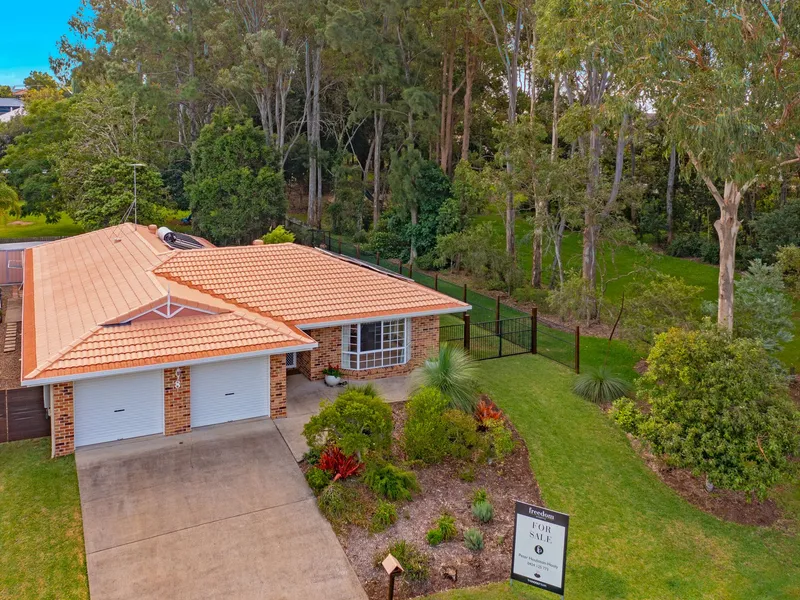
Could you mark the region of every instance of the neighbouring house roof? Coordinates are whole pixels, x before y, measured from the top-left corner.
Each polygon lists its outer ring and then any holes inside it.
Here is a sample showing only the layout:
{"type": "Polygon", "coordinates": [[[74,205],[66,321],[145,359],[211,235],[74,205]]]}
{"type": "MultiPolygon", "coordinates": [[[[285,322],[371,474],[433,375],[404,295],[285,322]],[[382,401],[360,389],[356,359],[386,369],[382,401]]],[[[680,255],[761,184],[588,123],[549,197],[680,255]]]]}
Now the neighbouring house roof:
{"type": "Polygon", "coordinates": [[[320,250],[289,244],[218,248],[197,237],[204,249],[178,250],[168,247],[152,229],[128,223],[26,249],[24,264],[22,381],[32,384],[93,373],[204,360],[254,352],[269,353],[276,350],[310,349],[317,343],[299,328],[392,315],[435,314],[466,311],[470,306],[404,279],[395,277],[334,257],[320,250]]]}

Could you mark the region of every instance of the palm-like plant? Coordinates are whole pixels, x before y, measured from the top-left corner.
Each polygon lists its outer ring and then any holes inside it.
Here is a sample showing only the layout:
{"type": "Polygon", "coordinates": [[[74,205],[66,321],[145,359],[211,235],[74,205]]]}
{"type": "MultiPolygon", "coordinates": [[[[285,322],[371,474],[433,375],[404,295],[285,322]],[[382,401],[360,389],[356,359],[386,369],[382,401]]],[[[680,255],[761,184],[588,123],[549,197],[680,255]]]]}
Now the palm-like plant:
{"type": "Polygon", "coordinates": [[[416,388],[425,387],[436,388],[449,399],[452,407],[471,414],[475,410],[477,398],[477,374],[475,364],[466,351],[454,346],[445,344],[440,347],[437,355],[426,360],[424,364],[414,372],[414,383],[416,388]]]}
{"type": "Polygon", "coordinates": [[[578,377],[573,388],[573,392],[577,395],[585,399],[598,404],[605,403],[610,403],[619,398],[626,396],[631,391],[632,387],[629,382],[615,375],[606,367],[604,366],[599,368],[590,370],[578,377]]]}

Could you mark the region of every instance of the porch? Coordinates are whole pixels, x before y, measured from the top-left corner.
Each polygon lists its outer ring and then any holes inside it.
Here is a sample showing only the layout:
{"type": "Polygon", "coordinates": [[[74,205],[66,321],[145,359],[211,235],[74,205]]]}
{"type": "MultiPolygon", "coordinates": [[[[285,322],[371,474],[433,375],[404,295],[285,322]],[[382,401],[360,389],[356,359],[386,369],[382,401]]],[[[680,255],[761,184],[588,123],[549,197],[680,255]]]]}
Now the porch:
{"type": "MultiPolygon", "coordinates": [[[[319,412],[320,403],[324,400],[332,400],[348,386],[330,387],[322,381],[311,381],[302,374],[292,374],[287,377],[287,417],[274,420],[284,440],[289,447],[295,459],[299,462],[308,448],[302,434],[303,426],[313,415],[319,412]]],[[[351,382],[350,385],[370,383],[374,385],[388,403],[406,401],[411,385],[409,375],[407,375],[372,380],[368,382],[351,382]]]]}

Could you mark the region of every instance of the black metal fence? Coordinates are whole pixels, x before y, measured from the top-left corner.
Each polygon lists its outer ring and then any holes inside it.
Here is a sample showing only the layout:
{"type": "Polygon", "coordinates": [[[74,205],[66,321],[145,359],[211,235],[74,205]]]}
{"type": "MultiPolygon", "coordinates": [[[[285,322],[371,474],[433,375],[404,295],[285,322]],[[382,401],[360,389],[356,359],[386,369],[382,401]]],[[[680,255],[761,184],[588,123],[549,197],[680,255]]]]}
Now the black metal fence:
{"type": "Polygon", "coordinates": [[[580,331],[537,316],[535,309],[532,315],[503,303],[497,298],[491,297],[445,279],[436,274],[432,275],[413,268],[413,264],[406,265],[396,259],[387,259],[365,245],[353,243],[328,231],[308,227],[304,222],[287,218],[285,227],[294,233],[296,243],[321,248],[380,268],[388,272],[396,273],[449,296],[470,304],[473,308],[463,321],[460,317],[448,316],[441,318],[440,341],[465,346],[474,358],[481,360],[528,353],[537,353],[579,372],[580,366],[580,331]]]}

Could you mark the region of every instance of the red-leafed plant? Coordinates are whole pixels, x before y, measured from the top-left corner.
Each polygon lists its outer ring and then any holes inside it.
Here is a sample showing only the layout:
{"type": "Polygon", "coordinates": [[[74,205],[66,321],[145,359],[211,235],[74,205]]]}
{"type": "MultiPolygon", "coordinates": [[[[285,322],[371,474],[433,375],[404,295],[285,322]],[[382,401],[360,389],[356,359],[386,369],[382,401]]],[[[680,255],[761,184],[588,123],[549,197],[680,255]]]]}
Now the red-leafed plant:
{"type": "Polygon", "coordinates": [[[328,472],[333,475],[333,481],[350,477],[359,473],[363,466],[359,461],[355,455],[345,455],[336,445],[331,445],[324,450],[319,460],[318,467],[323,470],[328,472]]]}
{"type": "Polygon", "coordinates": [[[502,413],[488,397],[484,396],[480,400],[475,411],[475,417],[483,428],[487,427],[491,421],[502,421],[502,413]]]}

